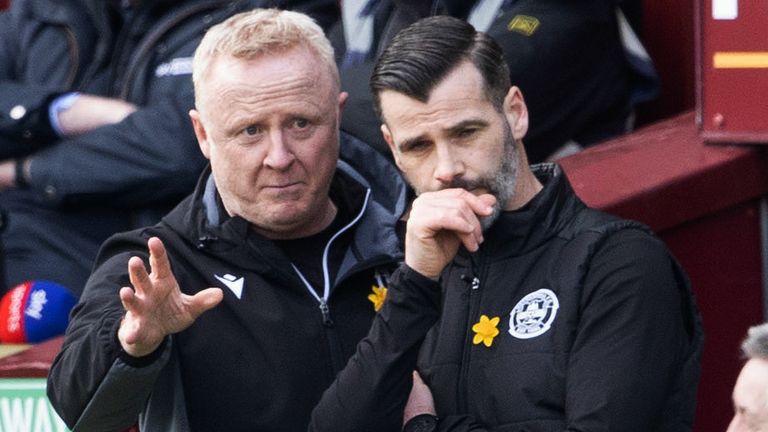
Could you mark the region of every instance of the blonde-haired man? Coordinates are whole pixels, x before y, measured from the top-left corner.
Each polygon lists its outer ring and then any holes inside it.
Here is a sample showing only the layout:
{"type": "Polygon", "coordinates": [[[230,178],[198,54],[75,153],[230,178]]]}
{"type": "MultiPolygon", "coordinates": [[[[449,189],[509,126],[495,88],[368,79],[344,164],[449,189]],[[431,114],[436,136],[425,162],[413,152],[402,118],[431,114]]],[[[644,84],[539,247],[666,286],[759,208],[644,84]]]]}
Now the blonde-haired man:
{"type": "Polygon", "coordinates": [[[385,285],[385,273],[402,258],[395,226],[405,206],[405,188],[396,170],[363,144],[339,133],[339,116],[347,94],[341,92],[331,49],[320,28],[303,14],[276,10],[257,10],[232,17],[208,32],[196,52],[193,68],[197,108],[189,112],[200,147],[211,166],[200,179],[197,190],[156,226],[116,236],[104,245],[96,268],[73,315],[64,346],[50,373],[48,394],[68,425],[77,430],[120,430],[138,419],[141,431],[217,430],[224,431],[294,431],[306,428],[311,410],[366,332],[375,313],[371,288],[385,285]]]}

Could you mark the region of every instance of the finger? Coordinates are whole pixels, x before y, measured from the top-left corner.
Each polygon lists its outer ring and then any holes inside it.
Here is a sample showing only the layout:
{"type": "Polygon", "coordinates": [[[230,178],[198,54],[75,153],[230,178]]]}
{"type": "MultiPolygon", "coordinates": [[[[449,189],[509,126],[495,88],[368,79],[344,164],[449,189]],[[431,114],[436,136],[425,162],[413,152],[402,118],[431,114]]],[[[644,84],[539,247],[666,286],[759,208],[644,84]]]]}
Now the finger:
{"type": "Polygon", "coordinates": [[[414,219],[409,222],[409,229],[419,237],[424,239],[431,238],[442,231],[452,231],[458,236],[470,234],[476,229],[471,221],[457,209],[449,209],[451,210],[437,212],[419,219],[414,219]]]}
{"type": "Polygon", "coordinates": [[[487,216],[493,213],[493,206],[496,201],[495,195],[487,194],[476,195],[470,192],[461,189],[457,197],[459,199],[466,203],[474,214],[481,216],[487,216]]]}
{"type": "Polygon", "coordinates": [[[223,291],[219,288],[214,287],[202,290],[190,298],[190,312],[195,319],[203,313],[219,304],[223,298],[223,291]]]}
{"type": "Polygon", "coordinates": [[[148,241],[148,246],[150,254],[150,267],[153,275],[158,279],[164,279],[172,276],[170,265],[164,244],[162,242],[158,237],[151,237],[148,241]]]}
{"type": "Polygon", "coordinates": [[[479,243],[482,238],[482,226],[480,222],[480,218],[463,202],[457,201],[452,203],[458,207],[437,210],[435,208],[432,217],[438,218],[434,227],[438,229],[449,229],[456,232],[459,237],[467,235],[474,237],[474,241],[479,243]]]}
{"type": "Polygon", "coordinates": [[[480,217],[489,216],[494,212],[493,205],[496,200],[494,196],[489,194],[484,194],[480,196],[476,196],[466,191],[454,189],[450,190],[441,191],[431,194],[425,194],[421,196],[414,201],[412,213],[411,217],[417,217],[421,215],[443,214],[448,213],[452,210],[460,212],[467,221],[472,223],[480,217]]]}
{"type": "Polygon", "coordinates": [[[138,339],[138,326],[135,320],[131,319],[126,313],[126,317],[121,321],[118,331],[118,338],[126,344],[130,345],[135,343],[138,339]]]}
{"type": "Polygon", "coordinates": [[[465,248],[470,252],[476,252],[479,248],[482,241],[482,237],[478,238],[478,235],[482,235],[474,232],[467,234],[458,234],[459,239],[465,248]]]}
{"type": "Polygon", "coordinates": [[[466,239],[470,243],[464,242],[465,246],[469,246],[467,250],[476,251],[475,242],[478,246],[484,241],[482,221],[483,218],[491,216],[495,210],[493,205],[497,202],[496,197],[490,194],[475,195],[467,192],[463,192],[458,195],[457,199],[463,204],[464,214],[467,220],[474,228],[473,233],[474,239],[466,239]]]}
{"type": "Polygon", "coordinates": [[[476,197],[483,202],[489,207],[491,211],[493,211],[493,207],[496,203],[497,199],[494,195],[488,194],[483,194],[476,197]]]}
{"type": "Polygon", "coordinates": [[[142,296],[151,291],[152,285],[142,259],[134,256],[129,259],[128,266],[129,279],[137,295],[142,296]]]}
{"type": "Polygon", "coordinates": [[[414,234],[424,239],[428,239],[437,235],[441,232],[452,232],[467,250],[474,252],[479,248],[479,244],[483,241],[482,226],[477,215],[472,212],[466,205],[461,205],[457,208],[441,209],[433,211],[421,221],[415,220],[414,234]],[[420,223],[424,225],[419,226],[420,223]]]}
{"type": "Polygon", "coordinates": [[[135,311],[138,307],[138,303],[134,292],[132,288],[128,287],[122,287],[119,292],[120,299],[123,306],[126,311],[135,311]]]}
{"type": "Polygon", "coordinates": [[[439,191],[431,192],[420,195],[420,197],[424,197],[434,199],[442,198],[445,199],[457,199],[463,201],[470,206],[473,212],[482,216],[490,215],[493,211],[493,206],[496,202],[496,198],[494,195],[487,193],[476,195],[464,189],[458,188],[453,188],[451,189],[444,189],[439,191]]]}

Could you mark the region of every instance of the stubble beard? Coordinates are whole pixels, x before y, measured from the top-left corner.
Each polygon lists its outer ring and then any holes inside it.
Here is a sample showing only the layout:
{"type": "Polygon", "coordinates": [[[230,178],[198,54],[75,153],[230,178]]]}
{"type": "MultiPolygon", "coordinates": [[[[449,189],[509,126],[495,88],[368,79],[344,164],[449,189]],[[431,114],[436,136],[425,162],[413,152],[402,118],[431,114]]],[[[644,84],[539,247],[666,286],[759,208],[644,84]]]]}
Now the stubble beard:
{"type": "Polygon", "coordinates": [[[514,196],[517,183],[519,162],[515,149],[515,145],[509,125],[505,121],[504,148],[504,153],[501,162],[496,170],[490,175],[481,179],[483,186],[492,195],[496,198],[496,203],[492,206],[493,210],[490,215],[480,218],[481,229],[485,233],[496,221],[507,204],[514,196]]]}
{"type": "MultiPolygon", "coordinates": [[[[509,124],[504,121],[504,154],[495,170],[480,178],[472,180],[461,178],[456,178],[442,189],[459,188],[469,191],[481,189],[485,190],[496,198],[496,202],[492,207],[492,213],[487,216],[480,217],[481,231],[486,232],[496,221],[508,202],[515,196],[519,167],[519,159],[515,150],[515,144],[509,124]]],[[[420,194],[421,190],[416,192],[420,194]]]]}

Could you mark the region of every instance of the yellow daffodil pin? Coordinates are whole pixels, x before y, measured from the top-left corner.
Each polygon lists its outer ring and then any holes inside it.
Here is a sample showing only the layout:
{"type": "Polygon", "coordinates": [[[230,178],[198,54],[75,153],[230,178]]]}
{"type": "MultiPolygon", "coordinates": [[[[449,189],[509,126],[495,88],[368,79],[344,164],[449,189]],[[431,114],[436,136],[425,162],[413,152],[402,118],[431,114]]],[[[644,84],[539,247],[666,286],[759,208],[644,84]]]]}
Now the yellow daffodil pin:
{"type": "Polygon", "coordinates": [[[492,344],[494,339],[499,333],[497,326],[500,320],[499,316],[491,319],[485,315],[481,315],[479,322],[473,325],[472,329],[475,333],[472,343],[476,345],[482,342],[486,347],[490,347],[492,344]]]}
{"type": "Polygon", "coordinates": [[[372,293],[368,295],[368,299],[373,303],[374,309],[377,313],[383,305],[386,298],[387,292],[387,288],[374,285],[372,287],[372,293]]]}

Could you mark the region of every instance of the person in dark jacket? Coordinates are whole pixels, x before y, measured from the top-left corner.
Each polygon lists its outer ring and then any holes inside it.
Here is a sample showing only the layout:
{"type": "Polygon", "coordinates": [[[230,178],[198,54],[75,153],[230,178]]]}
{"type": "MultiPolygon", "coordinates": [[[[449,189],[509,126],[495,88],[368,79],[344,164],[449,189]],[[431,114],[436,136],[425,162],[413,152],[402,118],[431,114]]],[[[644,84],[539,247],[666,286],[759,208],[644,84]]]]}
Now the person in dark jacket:
{"type": "Polygon", "coordinates": [[[411,208],[407,224],[404,264],[391,277],[387,299],[368,336],[313,412],[311,431],[395,431],[405,423],[404,431],[689,431],[692,427],[702,339],[701,323],[685,274],[662,242],[640,224],[619,219],[587,207],[574,193],[560,168],[552,163],[529,166],[522,141],[528,128],[528,111],[520,90],[510,83],[502,51],[493,39],[461,20],[447,16],[423,19],[399,33],[378,61],[370,82],[383,123],[381,129],[398,165],[418,195],[411,208]]]}
{"type": "Polygon", "coordinates": [[[210,29],[196,51],[193,63],[196,106],[190,113],[201,150],[211,163],[193,192],[157,225],[111,237],[103,246],[79,304],[75,306],[62,348],[49,371],[48,396],[65,423],[75,431],[123,430],[138,420],[140,431],[294,431],[306,429],[311,410],[367,332],[386,289],[388,272],[403,258],[395,228],[405,208],[406,186],[395,167],[363,143],[338,132],[339,115],[347,94],[341,92],[331,47],[320,27],[304,14],[273,9],[260,9],[239,14],[210,29]]]}
{"type": "Polygon", "coordinates": [[[160,217],[191,192],[206,163],[197,147],[187,113],[194,105],[190,66],[192,53],[206,29],[234,13],[256,7],[298,8],[329,25],[339,16],[335,0],[130,0],[33,0],[12,2],[9,9],[0,14],[0,208],[4,214],[1,238],[4,247],[5,277],[0,279],[0,292],[29,279],[47,279],[63,285],[80,295],[100,245],[110,234],[158,222],[160,217]]]}
{"type": "Polygon", "coordinates": [[[638,103],[653,99],[658,93],[659,83],[652,61],[621,11],[629,6],[618,0],[349,0],[342,3],[342,20],[330,29],[330,37],[336,48],[342,79],[342,88],[351,94],[342,121],[342,129],[372,144],[383,153],[389,155],[387,147],[379,132],[377,118],[373,111],[368,83],[374,63],[397,32],[421,18],[433,15],[448,15],[465,20],[497,41],[504,51],[511,78],[525,95],[532,122],[526,137],[526,149],[530,162],[535,163],[566,156],[584,147],[626,132],[631,128],[634,109],[638,103]]]}

